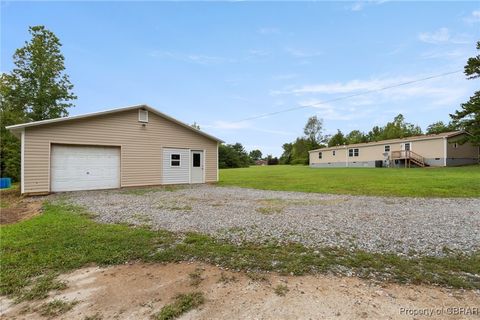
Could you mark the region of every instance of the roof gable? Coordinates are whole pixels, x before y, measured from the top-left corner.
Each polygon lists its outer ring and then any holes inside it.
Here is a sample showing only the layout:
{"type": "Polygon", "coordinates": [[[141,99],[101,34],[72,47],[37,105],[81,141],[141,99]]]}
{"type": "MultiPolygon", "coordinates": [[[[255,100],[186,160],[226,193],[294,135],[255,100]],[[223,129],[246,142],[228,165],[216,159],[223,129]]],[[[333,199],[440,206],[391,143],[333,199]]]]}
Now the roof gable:
{"type": "Polygon", "coordinates": [[[63,122],[67,122],[71,120],[86,119],[94,117],[116,113],[131,110],[140,109],[144,109],[149,111],[161,117],[197,133],[210,139],[222,143],[224,141],[191,126],[174,118],[155,109],[145,104],[137,105],[118,108],[101,111],[79,115],[45,120],[37,121],[9,126],[5,127],[13,133],[19,133],[23,129],[28,127],[32,127],[63,122]]]}

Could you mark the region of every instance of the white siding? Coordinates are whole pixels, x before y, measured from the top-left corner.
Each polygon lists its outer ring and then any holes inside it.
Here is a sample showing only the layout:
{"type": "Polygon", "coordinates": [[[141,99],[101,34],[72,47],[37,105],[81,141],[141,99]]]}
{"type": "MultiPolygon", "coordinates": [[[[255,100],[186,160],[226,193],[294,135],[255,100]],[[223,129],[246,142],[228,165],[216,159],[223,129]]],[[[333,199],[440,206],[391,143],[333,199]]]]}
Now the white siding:
{"type": "Polygon", "coordinates": [[[163,184],[185,184],[190,183],[190,149],[168,148],[163,148],[163,184]],[[171,167],[171,154],[180,154],[180,167],[171,167]]]}

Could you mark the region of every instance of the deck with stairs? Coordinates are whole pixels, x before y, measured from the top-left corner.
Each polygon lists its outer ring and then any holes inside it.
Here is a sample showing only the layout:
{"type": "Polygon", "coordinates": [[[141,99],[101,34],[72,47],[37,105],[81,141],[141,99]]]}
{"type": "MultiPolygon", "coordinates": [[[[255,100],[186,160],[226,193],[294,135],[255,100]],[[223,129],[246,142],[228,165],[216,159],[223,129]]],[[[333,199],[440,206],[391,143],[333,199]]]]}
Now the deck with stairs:
{"type": "Polygon", "coordinates": [[[425,161],[424,157],[410,150],[403,150],[401,151],[392,151],[391,154],[391,160],[404,160],[405,162],[405,167],[411,167],[412,163],[420,167],[424,167],[429,166],[425,161]]]}

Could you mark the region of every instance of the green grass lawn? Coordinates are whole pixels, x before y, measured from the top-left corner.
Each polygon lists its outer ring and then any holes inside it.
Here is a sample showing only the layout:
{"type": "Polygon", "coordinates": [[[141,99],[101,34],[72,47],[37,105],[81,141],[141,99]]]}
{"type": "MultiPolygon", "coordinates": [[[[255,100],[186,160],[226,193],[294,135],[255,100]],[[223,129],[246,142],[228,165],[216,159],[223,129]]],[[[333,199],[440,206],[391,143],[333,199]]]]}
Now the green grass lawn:
{"type": "Polygon", "coordinates": [[[469,256],[453,253],[443,257],[413,257],[407,258],[391,254],[376,254],[359,250],[350,251],[340,248],[320,248],[316,250],[310,249],[297,244],[249,244],[237,245],[217,240],[205,235],[194,233],[179,235],[164,231],[154,231],[143,228],[135,228],[123,225],[100,224],[92,221],[89,215],[81,208],[64,204],[46,204],[43,214],[26,221],[0,227],[0,255],[1,259],[0,278],[0,294],[11,296],[21,300],[43,299],[50,290],[60,290],[66,285],[56,280],[56,275],[88,265],[114,265],[132,261],[153,262],[171,262],[197,260],[238,270],[272,271],[297,274],[324,272],[341,273],[350,270],[361,277],[379,279],[390,281],[435,284],[460,288],[480,288],[480,279],[472,275],[480,274],[480,252],[469,256]]]}
{"type": "Polygon", "coordinates": [[[236,186],[261,189],[289,191],[315,192],[322,193],[362,195],[389,196],[440,197],[480,197],[480,165],[460,167],[432,168],[324,168],[311,168],[307,166],[280,166],[253,166],[249,168],[229,169],[220,170],[220,185],[236,186]]]}

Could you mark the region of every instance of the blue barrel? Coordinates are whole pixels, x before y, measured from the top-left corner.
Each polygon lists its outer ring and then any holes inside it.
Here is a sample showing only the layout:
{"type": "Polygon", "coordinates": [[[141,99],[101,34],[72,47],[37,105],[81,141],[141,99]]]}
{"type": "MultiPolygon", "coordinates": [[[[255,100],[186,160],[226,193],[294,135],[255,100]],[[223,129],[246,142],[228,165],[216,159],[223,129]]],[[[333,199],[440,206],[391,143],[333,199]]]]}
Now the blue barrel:
{"type": "Polygon", "coordinates": [[[0,178],[0,189],[10,188],[11,186],[11,178],[0,178]]]}

